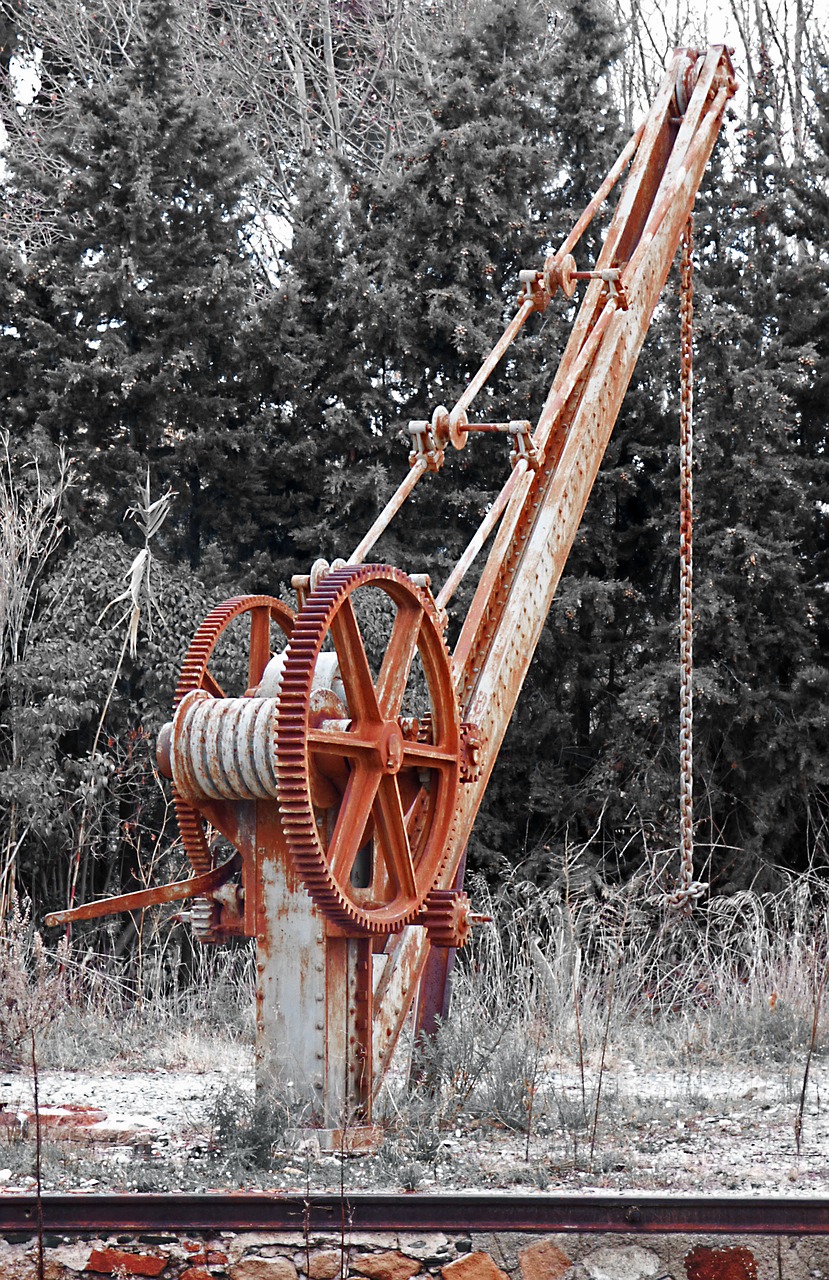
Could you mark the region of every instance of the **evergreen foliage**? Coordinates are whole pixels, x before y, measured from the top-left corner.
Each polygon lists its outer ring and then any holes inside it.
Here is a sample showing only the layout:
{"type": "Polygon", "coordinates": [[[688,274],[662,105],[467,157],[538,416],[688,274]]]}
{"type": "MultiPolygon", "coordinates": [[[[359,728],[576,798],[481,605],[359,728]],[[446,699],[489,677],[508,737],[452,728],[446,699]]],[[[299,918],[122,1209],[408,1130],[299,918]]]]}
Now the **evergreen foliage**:
{"type": "Polygon", "coordinates": [[[21,276],[14,331],[0,335],[4,367],[8,350],[24,372],[24,386],[0,382],[4,419],[19,439],[41,432],[77,455],[83,521],[94,530],[116,528],[139,476],[151,461],[159,478],[187,491],[187,506],[174,548],[195,566],[211,533],[211,509],[230,501],[236,483],[232,463],[244,421],[239,348],[251,289],[250,270],[238,237],[246,216],[243,191],[250,174],[244,153],[209,103],[193,97],[176,57],[174,0],[143,0],[130,55],[105,84],[78,85],[46,132],[43,168],[15,172],[15,185],[27,184],[52,211],[53,240],[30,247],[21,276]]]}
{"type": "MultiPolygon", "coordinates": [[[[42,137],[37,167],[10,148],[7,192],[24,192],[42,216],[25,243],[0,243],[0,423],[20,457],[31,447],[50,465],[63,444],[76,459],[67,542],[37,597],[24,652],[2,673],[0,767],[6,847],[19,846],[20,879],[49,905],[130,882],[141,864],[136,842],[163,828],[163,802],[150,773],[150,739],[166,714],[178,664],[196,626],[219,596],[254,588],[279,594],[319,556],[348,556],[407,469],[408,422],[454,402],[513,312],[519,272],[562,241],[624,142],[612,86],[623,40],[602,0],[565,0],[553,16],[534,0],[474,0],[438,24],[418,57],[435,75],[400,87],[413,112],[396,151],[384,115],[362,147],[284,142],[290,235],[283,254],[258,271],[251,260],[252,193],[268,189],[214,103],[187,83],[176,0],[140,0],[130,43],[102,74],[65,82],[58,109],[39,99],[31,117],[42,137]],[[149,464],[155,491],[169,483],[180,495],[164,534],[163,621],[133,660],[102,614],[132,556],[121,521],[149,464]]],[[[829,81],[818,59],[802,153],[786,164],[772,67],[761,54],[747,126],[732,144],[723,138],[697,205],[696,833],[717,889],[771,881],[775,867],[826,859],[829,512],[826,495],[829,81]]],[[[676,843],[678,326],[674,285],[654,321],[475,829],[470,856],[480,868],[520,863],[537,879],[555,874],[567,843],[592,842],[582,865],[621,875],[676,843]]],[[[509,472],[505,446],[476,437],[425,480],[372,555],[441,582],[509,472]]],[[[555,305],[533,321],[472,409],[474,419],[536,418],[576,309],[555,305]]],[[[592,228],[576,251],[580,268],[596,259],[600,231],[592,228]]],[[[367,48],[335,37],[335,72],[367,48]]],[[[456,598],[450,641],[470,601],[474,572],[456,598]]]]}
{"type": "MultiPolygon", "coordinates": [[[[553,178],[554,141],[551,131],[551,87],[553,39],[544,9],[530,0],[488,0],[470,9],[463,25],[435,48],[432,61],[441,71],[437,90],[431,97],[432,132],[414,149],[399,156],[399,175],[362,185],[360,207],[363,222],[360,255],[371,289],[364,344],[375,362],[375,379],[386,384],[392,403],[379,423],[393,443],[392,465],[400,475],[408,447],[387,429],[395,420],[430,418],[437,404],[452,405],[515,309],[519,270],[539,264],[547,234],[547,211],[553,178]]],[[[462,454],[450,457],[438,482],[423,481],[405,517],[381,545],[384,556],[411,566],[429,556],[432,572],[452,563],[507,474],[506,452],[491,440],[472,439],[462,454]]],[[[499,370],[470,411],[477,420],[529,417],[539,408],[544,368],[534,368],[534,405],[519,369],[528,358],[528,344],[515,348],[515,366],[499,370]]]]}
{"type": "Polygon", "coordinates": [[[308,157],[296,192],[291,242],[281,263],[278,285],[260,304],[247,348],[248,385],[257,407],[251,431],[252,448],[247,461],[245,490],[226,512],[230,536],[242,560],[251,562],[251,584],[289,584],[292,573],[307,572],[315,558],[347,557],[371,521],[376,504],[390,489],[377,454],[375,409],[385,401],[386,389],[373,387],[363,344],[368,278],[354,251],[338,166],[331,157],[308,157]]]}
{"type": "MultiPolygon", "coordinates": [[[[618,672],[624,663],[632,626],[626,548],[637,536],[628,526],[634,486],[633,470],[620,451],[625,432],[620,422],[599,477],[521,696],[522,713],[511,724],[473,839],[474,856],[494,866],[502,855],[512,864],[528,855],[534,875],[549,861],[545,844],[552,831],[579,840],[591,835],[617,781],[615,752],[610,763],[603,758],[614,735],[618,672]]],[[[538,229],[551,247],[562,242],[610,167],[624,142],[612,98],[612,67],[620,51],[620,35],[601,0],[579,0],[564,10],[559,39],[550,49],[546,153],[551,158],[538,229]]],[[[564,314],[560,299],[549,308],[538,333],[525,342],[522,363],[515,373],[524,391],[524,410],[509,415],[535,418],[568,335],[575,307],[564,314]]],[[[576,249],[579,267],[589,267],[597,255],[597,229],[594,224],[576,249]]]]}

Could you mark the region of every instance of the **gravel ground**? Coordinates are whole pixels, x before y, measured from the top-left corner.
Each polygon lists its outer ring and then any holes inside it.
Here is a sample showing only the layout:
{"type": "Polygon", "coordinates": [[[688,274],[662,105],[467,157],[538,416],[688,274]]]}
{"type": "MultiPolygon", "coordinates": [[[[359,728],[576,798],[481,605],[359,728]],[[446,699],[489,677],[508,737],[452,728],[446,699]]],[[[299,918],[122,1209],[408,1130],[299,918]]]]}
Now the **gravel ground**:
{"type": "MultiPolygon", "coordinates": [[[[295,1134],[278,1143],[268,1171],[257,1173],[242,1139],[220,1142],[211,1119],[216,1097],[228,1089],[228,1074],[209,1071],[41,1071],[39,1079],[40,1106],[44,1116],[44,1186],[49,1189],[202,1189],[246,1185],[300,1190],[381,1189],[423,1190],[502,1187],[517,1190],[641,1190],[701,1193],[829,1195],[829,1062],[813,1061],[804,1105],[800,1154],[794,1139],[804,1068],[771,1063],[766,1070],[696,1066],[685,1071],[659,1071],[621,1060],[610,1063],[603,1076],[595,1139],[591,1153],[596,1084],[594,1070],[586,1078],[583,1104],[581,1078],[552,1070],[539,1086],[530,1138],[489,1119],[468,1117],[436,1134],[434,1124],[410,1122],[387,1134],[375,1155],[345,1158],[320,1152],[314,1139],[295,1134]],[[87,1116],[71,1108],[95,1108],[94,1124],[79,1125],[87,1116]]],[[[0,1193],[31,1189],[34,1145],[26,1114],[32,1107],[32,1081],[23,1074],[0,1076],[0,1193]]],[[[252,1089],[250,1061],[240,1057],[233,1088],[252,1089]]]]}

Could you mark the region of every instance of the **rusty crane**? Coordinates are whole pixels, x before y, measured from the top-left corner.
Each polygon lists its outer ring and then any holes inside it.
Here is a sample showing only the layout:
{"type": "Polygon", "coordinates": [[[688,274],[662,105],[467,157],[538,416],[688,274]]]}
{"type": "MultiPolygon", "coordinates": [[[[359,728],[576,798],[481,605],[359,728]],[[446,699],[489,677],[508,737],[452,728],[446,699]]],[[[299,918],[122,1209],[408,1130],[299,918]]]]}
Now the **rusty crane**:
{"type": "Polygon", "coordinates": [[[726,47],[676,51],[651,109],[564,244],[537,270],[522,271],[517,313],[452,410],[439,405],[430,420],[410,423],[412,447],[408,476],[347,561],[320,562],[293,580],[297,609],[264,594],[232,599],[211,611],[188,649],[175,696],[175,716],[159,737],[159,767],[173,781],[176,818],[195,875],[189,880],[53,914],[52,924],[191,897],[193,930],[204,943],[239,935],[255,938],[257,961],[257,1084],[265,1089],[277,1082],[304,1102],[314,1122],[334,1142],[346,1121],[354,1133],[371,1123],[372,1105],[407,1016],[420,991],[419,1025],[426,1026],[440,1002],[447,953],[467,941],[472,920],[461,882],[463,852],[659,296],[668,274],[736,82],[726,47]],[[435,596],[428,577],[366,561],[373,546],[420,479],[441,469],[446,448],[463,449],[474,432],[501,434],[511,443],[511,472],[462,557],[435,596]],[[474,422],[467,411],[530,315],[544,311],[559,290],[570,299],[582,280],[587,288],[539,421],[474,422]],[[586,226],[629,167],[595,270],[577,272],[572,252],[586,226]],[[445,642],[446,605],[491,535],[492,546],[452,653],[445,642]],[[214,661],[230,628],[246,625],[243,688],[226,690],[214,661]],[[387,621],[382,653],[365,621],[367,600],[387,621]],[[234,855],[215,867],[210,829],[232,844],[234,855]]]}

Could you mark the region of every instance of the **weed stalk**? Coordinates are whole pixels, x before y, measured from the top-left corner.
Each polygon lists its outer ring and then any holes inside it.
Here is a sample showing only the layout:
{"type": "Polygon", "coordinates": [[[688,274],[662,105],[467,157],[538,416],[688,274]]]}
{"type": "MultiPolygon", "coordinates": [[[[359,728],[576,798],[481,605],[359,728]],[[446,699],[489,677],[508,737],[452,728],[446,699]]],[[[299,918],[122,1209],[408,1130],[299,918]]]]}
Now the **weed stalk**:
{"type": "Polygon", "coordinates": [[[810,1037],[806,1057],[798,1107],[794,1125],[796,1151],[798,1159],[800,1159],[802,1143],[805,1103],[812,1059],[816,1049],[820,1010],[829,970],[829,964],[824,966],[819,982],[816,985],[810,1037]]]}
{"type": "Polygon", "coordinates": [[[30,1031],[35,1123],[35,1174],[37,1229],[37,1270],[38,1280],[45,1280],[44,1263],[44,1234],[42,1192],[42,1136],[39,1103],[39,1080],[35,1032],[33,1028],[30,1031]]]}

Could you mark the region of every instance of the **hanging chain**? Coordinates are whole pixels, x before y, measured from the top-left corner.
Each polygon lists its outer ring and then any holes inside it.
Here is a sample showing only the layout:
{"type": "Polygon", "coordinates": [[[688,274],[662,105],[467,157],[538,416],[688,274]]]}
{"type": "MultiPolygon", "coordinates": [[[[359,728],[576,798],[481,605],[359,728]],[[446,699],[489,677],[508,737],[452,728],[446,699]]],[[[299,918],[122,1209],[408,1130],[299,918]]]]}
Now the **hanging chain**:
{"type": "Polygon", "coordinates": [[[693,262],[693,222],[690,214],[681,241],[680,294],[681,377],[680,434],[680,711],[680,849],[681,857],[679,882],[668,898],[670,903],[687,913],[708,886],[694,880],[693,787],[693,262]]]}

